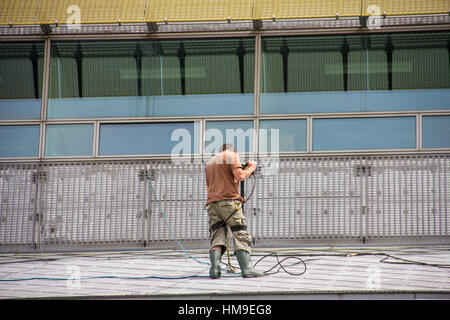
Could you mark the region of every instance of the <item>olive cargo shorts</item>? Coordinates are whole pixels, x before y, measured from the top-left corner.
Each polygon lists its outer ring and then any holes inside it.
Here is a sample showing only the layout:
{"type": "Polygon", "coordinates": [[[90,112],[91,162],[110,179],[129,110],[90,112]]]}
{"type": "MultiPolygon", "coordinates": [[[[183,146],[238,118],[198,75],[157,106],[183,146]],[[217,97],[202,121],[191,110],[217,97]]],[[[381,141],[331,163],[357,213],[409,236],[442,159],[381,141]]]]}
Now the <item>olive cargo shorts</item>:
{"type": "MultiPolygon", "coordinates": [[[[235,200],[223,200],[208,204],[207,207],[209,219],[209,225],[210,227],[216,223],[224,221],[237,209],[239,209],[226,221],[227,229],[221,227],[212,232],[211,237],[211,248],[218,246],[226,247],[227,233],[228,227],[237,226],[247,226],[245,218],[243,214],[241,201],[235,200]]],[[[241,250],[246,251],[250,253],[251,236],[247,230],[233,231],[234,252],[241,250]]]]}

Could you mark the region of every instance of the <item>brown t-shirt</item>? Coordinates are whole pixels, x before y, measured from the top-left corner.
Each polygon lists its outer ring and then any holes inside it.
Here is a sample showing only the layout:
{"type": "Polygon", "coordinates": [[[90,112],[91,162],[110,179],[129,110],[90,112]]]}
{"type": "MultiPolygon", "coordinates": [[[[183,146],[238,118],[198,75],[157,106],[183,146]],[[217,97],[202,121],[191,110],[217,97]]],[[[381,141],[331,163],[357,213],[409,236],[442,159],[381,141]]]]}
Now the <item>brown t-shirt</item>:
{"type": "Polygon", "coordinates": [[[227,199],[240,199],[239,188],[239,181],[234,177],[233,170],[235,168],[241,167],[237,154],[227,150],[224,152],[219,153],[208,162],[205,169],[206,174],[207,196],[207,200],[206,204],[227,199]]]}

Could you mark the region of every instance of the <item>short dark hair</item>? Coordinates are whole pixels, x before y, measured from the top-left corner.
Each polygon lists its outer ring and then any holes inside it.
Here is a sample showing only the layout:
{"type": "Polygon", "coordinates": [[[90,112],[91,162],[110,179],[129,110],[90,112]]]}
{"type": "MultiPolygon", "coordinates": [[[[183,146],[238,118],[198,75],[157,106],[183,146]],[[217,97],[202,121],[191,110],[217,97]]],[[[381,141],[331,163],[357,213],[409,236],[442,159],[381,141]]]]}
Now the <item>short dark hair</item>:
{"type": "Polygon", "coordinates": [[[219,152],[222,152],[226,150],[235,151],[234,146],[230,144],[224,144],[220,147],[219,152]]]}

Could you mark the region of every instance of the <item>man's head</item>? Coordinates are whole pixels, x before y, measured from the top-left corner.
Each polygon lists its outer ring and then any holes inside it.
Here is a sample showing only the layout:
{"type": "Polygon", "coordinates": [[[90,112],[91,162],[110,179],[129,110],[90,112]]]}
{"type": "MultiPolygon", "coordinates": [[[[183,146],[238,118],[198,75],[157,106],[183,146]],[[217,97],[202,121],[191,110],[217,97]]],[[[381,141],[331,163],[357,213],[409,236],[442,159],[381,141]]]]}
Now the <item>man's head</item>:
{"type": "Polygon", "coordinates": [[[236,152],[235,147],[234,149],[233,145],[229,144],[224,144],[220,147],[219,152],[224,152],[226,150],[233,152],[236,152]]]}

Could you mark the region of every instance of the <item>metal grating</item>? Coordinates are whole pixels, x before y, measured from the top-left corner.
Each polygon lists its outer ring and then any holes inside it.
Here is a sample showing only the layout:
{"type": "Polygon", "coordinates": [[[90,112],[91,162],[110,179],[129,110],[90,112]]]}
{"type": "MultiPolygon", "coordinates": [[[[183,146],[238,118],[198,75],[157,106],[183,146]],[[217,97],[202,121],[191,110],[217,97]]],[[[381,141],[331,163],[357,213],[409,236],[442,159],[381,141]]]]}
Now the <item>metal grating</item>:
{"type": "Polygon", "coordinates": [[[388,14],[393,15],[449,14],[450,6],[449,0],[416,0],[412,1],[400,0],[319,0],[315,1],[303,0],[281,0],[277,1],[267,0],[38,0],[0,0],[0,25],[27,25],[70,24],[74,23],[89,24],[164,22],[236,21],[249,20],[295,19],[316,18],[353,17],[388,14]]]}
{"type": "MultiPolygon", "coordinates": [[[[168,244],[174,241],[165,221],[170,225],[177,238],[188,243],[208,240],[208,220],[204,206],[206,195],[203,162],[175,163],[167,161],[87,162],[77,163],[73,162],[32,164],[3,164],[0,171],[0,249],[11,250],[19,246],[34,247],[48,246],[70,248],[88,245],[126,245],[132,247],[147,245],[168,244]],[[152,186],[158,201],[154,199],[150,186],[152,186]],[[150,182],[144,175],[149,170],[150,182]]],[[[258,173],[254,193],[245,206],[249,229],[256,242],[273,244],[279,242],[373,243],[378,242],[400,243],[404,241],[446,243],[450,240],[450,216],[448,212],[450,200],[450,154],[437,155],[322,157],[304,157],[280,159],[278,171],[274,174],[258,173]]],[[[253,187],[253,178],[245,183],[246,191],[253,187]]]]}

